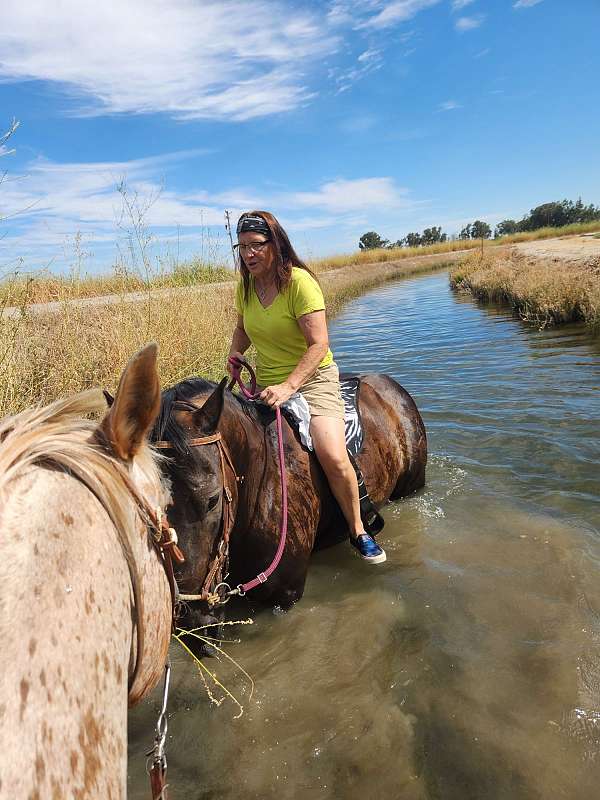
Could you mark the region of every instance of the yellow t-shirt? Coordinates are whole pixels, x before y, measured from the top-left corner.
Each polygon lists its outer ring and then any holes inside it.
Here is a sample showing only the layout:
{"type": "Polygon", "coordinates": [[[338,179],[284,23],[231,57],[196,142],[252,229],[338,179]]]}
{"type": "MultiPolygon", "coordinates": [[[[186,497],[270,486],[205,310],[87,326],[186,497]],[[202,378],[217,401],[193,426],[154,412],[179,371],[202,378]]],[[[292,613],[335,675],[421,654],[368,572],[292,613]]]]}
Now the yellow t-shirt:
{"type": "MultiPolygon", "coordinates": [[[[243,281],[239,281],[236,291],[235,300],[236,309],[243,318],[245,330],[257,352],[257,381],[259,385],[265,386],[277,384],[286,380],[295,368],[307,349],[305,338],[297,321],[299,317],[312,312],[325,309],[323,294],[316,280],[307,272],[301,268],[293,267],[290,284],[286,290],[278,294],[270,306],[264,308],[260,302],[255,290],[253,277],[250,276],[248,300],[244,301],[243,281]]],[[[332,363],[334,357],[329,349],[319,366],[323,367],[332,363]]]]}

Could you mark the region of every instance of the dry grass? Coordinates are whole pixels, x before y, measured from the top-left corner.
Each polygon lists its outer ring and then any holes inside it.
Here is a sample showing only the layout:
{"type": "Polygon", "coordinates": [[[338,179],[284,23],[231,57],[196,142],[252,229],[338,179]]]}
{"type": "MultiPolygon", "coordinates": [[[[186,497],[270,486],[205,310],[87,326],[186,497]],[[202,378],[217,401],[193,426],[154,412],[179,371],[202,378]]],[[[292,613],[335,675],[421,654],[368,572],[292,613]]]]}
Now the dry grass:
{"type": "Polygon", "coordinates": [[[209,265],[197,260],[191,261],[167,270],[158,269],[148,280],[138,272],[115,269],[111,274],[99,276],[74,274],[67,276],[55,275],[47,271],[42,271],[32,274],[17,274],[5,278],[0,284],[0,303],[4,304],[6,300],[18,293],[22,297],[26,297],[28,303],[42,303],[111,295],[122,295],[133,292],[153,290],[170,287],[184,287],[235,279],[234,273],[226,267],[209,265]]]}
{"type": "MultiPolygon", "coordinates": [[[[112,305],[82,306],[76,303],[63,303],[56,313],[27,313],[15,318],[0,317],[0,356],[4,351],[4,359],[0,364],[0,415],[17,412],[33,404],[49,402],[59,397],[93,386],[115,389],[123,365],[132,353],[149,340],[158,341],[161,351],[161,382],[166,386],[191,375],[201,375],[214,380],[222,378],[235,316],[233,306],[234,283],[179,289],[174,294],[149,292],[144,300],[135,303],[122,301],[112,305]]],[[[346,300],[388,280],[440,268],[443,258],[373,264],[368,271],[357,265],[321,275],[330,314],[335,314],[346,300]]]]}
{"type": "Polygon", "coordinates": [[[492,241],[497,244],[503,245],[527,241],[541,240],[551,238],[557,238],[565,236],[578,235],[600,231],[600,221],[594,221],[585,223],[576,223],[558,228],[554,227],[548,227],[526,232],[522,232],[502,237],[492,241]]]}
{"type": "MultiPolygon", "coordinates": [[[[0,281],[0,307],[20,304],[14,300],[17,295],[28,303],[41,303],[110,295],[122,295],[133,292],[154,290],[162,288],[186,287],[235,279],[235,275],[227,266],[210,263],[205,259],[196,258],[171,267],[161,263],[154,267],[147,263],[145,269],[126,269],[121,262],[115,266],[111,274],[99,276],[83,274],[77,268],[68,276],[55,275],[47,271],[15,274],[0,281]]],[[[311,260],[308,266],[319,273],[348,266],[393,262],[420,257],[482,248],[481,240],[455,240],[423,247],[382,249],[363,251],[311,260]]],[[[593,222],[521,233],[483,242],[484,249],[512,243],[592,232],[600,230],[600,222],[593,222]]]]}
{"type": "MultiPolygon", "coordinates": [[[[343,254],[320,259],[310,260],[309,265],[315,272],[321,272],[349,265],[361,265],[375,262],[382,263],[430,255],[442,254],[473,249],[481,248],[481,240],[455,240],[428,246],[407,248],[377,249],[356,252],[349,254],[343,254]]],[[[491,246],[494,240],[485,242],[485,247],[491,246]]]]}
{"type": "Polygon", "coordinates": [[[568,322],[583,321],[595,332],[600,331],[600,260],[596,259],[586,263],[565,262],[529,257],[513,249],[492,253],[488,251],[483,256],[473,255],[451,271],[450,282],[454,289],[468,291],[481,301],[508,304],[522,319],[535,322],[543,327],[568,322]]]}

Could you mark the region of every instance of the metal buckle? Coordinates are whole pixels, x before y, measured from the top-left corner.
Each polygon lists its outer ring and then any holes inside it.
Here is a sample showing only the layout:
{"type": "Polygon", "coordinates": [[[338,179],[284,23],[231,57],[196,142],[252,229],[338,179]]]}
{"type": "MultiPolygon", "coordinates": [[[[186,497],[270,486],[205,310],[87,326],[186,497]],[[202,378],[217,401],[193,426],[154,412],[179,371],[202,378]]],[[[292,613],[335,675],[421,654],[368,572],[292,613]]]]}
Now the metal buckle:
{"type": "Polygon", "coordinates": [[[228,583],[222,582],[215,586],[213,593],[210,596],[208,601],[210,605],[223,605],[229,602],[232,590],[228,583]],[[222,594],[219,592],[222,588],[222,594]]]}

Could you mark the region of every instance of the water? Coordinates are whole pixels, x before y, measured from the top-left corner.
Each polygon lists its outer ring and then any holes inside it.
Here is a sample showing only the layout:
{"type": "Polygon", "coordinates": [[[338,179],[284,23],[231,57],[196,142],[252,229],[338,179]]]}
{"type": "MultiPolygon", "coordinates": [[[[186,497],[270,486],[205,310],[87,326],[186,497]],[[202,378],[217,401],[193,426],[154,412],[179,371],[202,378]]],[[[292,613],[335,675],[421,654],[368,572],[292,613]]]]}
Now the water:
{"type": "MultiPolygon", "coordinates": [[[[256,678],[252,700],[243,680],[226,663],[208,662],[245,707],[240,720],[232,703],[210,706],[195,667],[176,649],[169,729],[169,776],[174,797],[195,800],[246,798],[407,800],[585,799],[595,797],[600,776],[600,501],[597,494],[600,454],[600,345],[576,325],[541,332],[514,319],[502,309],[479,306],[449,292],[447,274],[438,274],[388,285],[351,303],[330,327],[334,354],[344,370],[390,372],[412,393],[426,422],[430,451],[426,488],[417,496],[388,506],[382,539],[389,561],[378,567],[363,565],[345,545],[314,555],[304,598],[289,614],[256,610],[253,626],[240,629],[241,642],[226,649],[256,678]]],[[[156,696],[130,715],[130,797],[147,797],[143,751],[151,742],[157,703],[156,696]]],[[[248,606],[234,608],[235,619],[247,616],[248,606]]]]}

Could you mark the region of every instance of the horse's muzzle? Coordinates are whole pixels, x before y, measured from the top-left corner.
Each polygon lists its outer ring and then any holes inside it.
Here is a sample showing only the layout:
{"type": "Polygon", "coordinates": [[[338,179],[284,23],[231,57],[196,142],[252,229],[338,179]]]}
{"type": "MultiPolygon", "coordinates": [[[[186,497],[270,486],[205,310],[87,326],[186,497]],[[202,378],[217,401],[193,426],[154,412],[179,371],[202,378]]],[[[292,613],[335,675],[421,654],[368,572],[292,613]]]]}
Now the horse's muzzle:
{"type": "Polygon", "coordinates": [[[197,657],[213,656],[215,651],[211,639],[220,639],[222,635],[222,624],[224,617],[224,610],[219,608],[210,609],[206,602],[191,601],[182,603],[180,607],[180,614],[178,620],[178,629],[190,631],[190,635],[185,636],[185,643],[197,657]]]}

